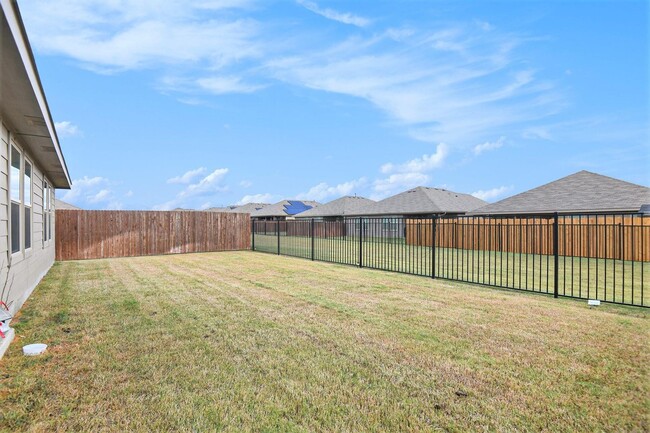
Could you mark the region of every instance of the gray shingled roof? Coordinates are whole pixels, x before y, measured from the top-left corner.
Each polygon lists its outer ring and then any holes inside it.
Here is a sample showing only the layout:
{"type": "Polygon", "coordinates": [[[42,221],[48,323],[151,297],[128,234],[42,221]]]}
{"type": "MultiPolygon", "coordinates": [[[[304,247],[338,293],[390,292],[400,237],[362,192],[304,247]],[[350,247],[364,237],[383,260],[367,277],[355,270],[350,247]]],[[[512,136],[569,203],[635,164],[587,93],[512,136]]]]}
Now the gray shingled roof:
{"type": "Polygon", "coordinates": [[[303,200],[284,200],[274,204],[266,206],[264,208],[250,213],[252,218],[279,217],[285,217],[290,216],[285,211],[285,205],[289,205],[289,201],[301,202],[309,206],[316,207],[320,205],[320,203],[315,201],[303,200]]]}
{"type": "Polygon", "coordinates": [[[240,206],[233,206],[229,208],[226,212],[233,213],[251,213],[265,208],[271,204],[265,203],[248,203],[240,206]]]}
{"type": "Polygon", "coordinates": [[[377,203],[374,201],[363,197],[351,196],[345,196],[301,213],[297,214],[295,218],[333,217],[337,216],[358,215],[366,210],[368,206],[377,203]]]}
{"type": "Polygon", "coordinates": [[[436,188],[424,187],[421,186],[387,198],[367,207],[361,215],[407,215],[426,214],[424,215],[449,213],[460,214],[465,213],[480,207],[484,206],[486,202],[470,195],[436,188]]]}
{"type": "Polygon", "coordinates": [[[212,212],[235,213],[250,213],[263,208],[271,205],[266,203],[249,203],[242,205],[232,205],[225,207],[213,207],[205,210],[212,212]]]}
{"type": "Polygon", "coordinates": [[[74,210],[79,210],[82,209],[73,205],[63,201],[55,198],[55,209],[74,210]]]}
{"type": "Polygon", "coordinates": [[[574,213],[612,212],[636,212],[645,204],[650,204],[650,188],[616,179],[587,171],[581,171],[576,173],[475,210],[472,214],[492,214],[496,215],[519,214],[574,213]]]}

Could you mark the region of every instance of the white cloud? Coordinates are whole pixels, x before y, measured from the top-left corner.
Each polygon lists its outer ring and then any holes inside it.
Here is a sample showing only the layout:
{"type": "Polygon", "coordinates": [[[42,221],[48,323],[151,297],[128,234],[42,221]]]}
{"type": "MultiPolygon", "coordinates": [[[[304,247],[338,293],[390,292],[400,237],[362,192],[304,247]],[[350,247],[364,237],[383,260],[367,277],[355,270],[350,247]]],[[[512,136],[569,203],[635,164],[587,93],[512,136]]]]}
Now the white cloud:
{"type": "MultiPolygon", "coordinates": [[[[336,34],[293,26],[284,34],[275,34],[279,26],[261,22],[246,16],[251,0],[212,1],[202,0],[135,1],[121,0],[35,0],[24,3],[24,11],[33,44],[40,52],[67,56],[92,69],[105,72],[149,68],[157,71],[160,91],[181,93],[183,103],[203,103],[202,95],[254,92],[276,80],[298,86],[360,98],[380,110],[414,139],[433,143],[446,142],[452,147],[472,147],[487,137],[522,133],[508,129],[521,127],[521,123],[542,120],[562,108],[562,97],[553,84],[539,79],[534,69],[516,53],[531,39],[502,31],[483,21],[433,25],[429,28],[391,27],[342,39],[336,34]]],[[[370,25],[367,18],[324,8],[309,0],[298,0],[300,5],[327,18],[361,27],[370,25]]]]}
{"type": "Polygon", "coordinates": [[[55,122],[55,128],[59,137],[67,137],[79,135],[81,132],[78,126],[69,121],[62,121],[60,122],[55,122]]]}
{"type": "Polygon", "coordinates": [[[221,168],[215,170],[197,182],[189,185],[175,196],[175,198],[164,203],[154,206],[153,209],[158,210],[168,210],[180,207],[189,207],[196,206],[196,200],[200,198],[213,197],[218,194],[228,191],[228,187],[222,184],[223,179],[230,170],[226,168],[221,168]]]}
{"type": "Polygon", "coordinates": [[[260,194],[246,195],[240,200],[235,205],[243,205],[249,203],[271,203],[275,201],[275,195],[268,193],[263,193],[265,194],[260,194]]]}
{"type": "Polygon", "coordinates": [[[397,164],[389,163],[382,165],[381,170],[382,173],[387,174],[395,172],[400,173],[427,172],[439,167],[440,167],[449,153],[449,147],[443,143],[439,143],[435,153],[428,155],[426,154],[402,164],[397,164]]]}
{"type": "Polygon", "coordinates": [[[321,183],[311,188],[307,192],[301,193],[296,196],[297,199],[306,200],[324,201],[331,198],[337,198],[351,194],[360,188],[364,187],[367,183],[367,179],[361,177],[360,179],[354,180],[331,186],[324,182],[321,183]]]}
{"type": "Polygon", "coordinates": [[[73,180],[71,189],[60,198],[64,201],[78,206],[82,208],[96,208],[100,207],[106,209],[118,209],[122,207],[122,203],[115,198],[115,193],[112,188],[113,183],[109,179],[99,176],[91,177],[85,176],[82,178],[73,180]]]}
{"type": "Polygon", "coordinates": [[[325,49],[311,50],[267,61],[267,67],[279,80],[313,89],[361,98],[376,106],[400,126],[404,127],[413,138],[427,142],[444,142],[456,147],[469,147],[471,143],[524,122],[541,119],[557,112],[562,99],[551,83],[538,79],[534,70],[518,61],[515,50],[527,41],[523,39],[475,24],[460,24],[432,30],[414,29],[396,38],[394,29],[364,38],[357,35],[325,49]]]}
{"type": "Polygon", "coordinates": [[[194,180],[197,177],[205,173],[208,170],[204,167],[198,167],[200,168],[190,170],[179,176],[174,177],[167,180],[167,184],[187,184],[194,180]]]}
{"type": "Polygon", "coordinates": [[[367,27],[371,22],[372,20],[349,13],[343,13],[329,8],[323,9],[319,7],[316,3],[306,0],[297,0],[297,3],[309,10],[328,19],[342,23],[359,27],[367,27]]]}
{"type": "Polygon", "coordinates": [[[449,146],[444,143],[439,143],[434,154],[425,154],[419,157],[400,164],[390,163],[386,163],[380,167],[381,173],[390,176],[378,179],[373,184],[373,193],[370,198],[376,199],[380,199],[397,192],[417,186],[421,186],[426,184],[430,181],[430,177],[427,173],[442,166],[449,153],[449,146]]]}
{"type": "Polygon", "coordinates": [[[87,197],[87,201],[90,203],[96,203],[104,201],[108,199],[111,195],[111,191],[107,189],[103,189],[101,190],[95,194],[87,197]]]}
{"type": "Polygon", "coordinates": [[[108,180],[102,177],[97,176],[90,178],[86,176],[82,178],[73,180],[71,189],[66,192],[61,199],[67,202],[74,203],[90,191],[94,190],[98,186],[108,183],[108,180]]]}
{"type": "MultiPolygon", "coordinates": [[[[219,68],[259,54],[259,49],[254,41],[258,31],[258,23],[249,19],[226,18],[216,19],[213,12],[225,9],[242,9],[249,5],[250,1],[194,1],[168,0],[164,2],[155,1],[99,0],[61,0],[56,2],[37,0],[25,4],[23,8],[30,34],[30,39],[37,48],[49,53],[68,55],[91,68],[109,72],[119,70],[146,68],[159,65],[195,64],[204,63],[211,68],[219,68]]],[[[229,18],[230,14],[218,14],[229,18]]]]}
{"type": "Polygon", "coordinates": [[[539,139],[551,141],[553,138],[549,130],[549,128],[545,127],[528,127],[522,132],[522,137],[528,139],[539,139]]]}
{"type": "Polygon", "coordinates": [[[503,186],[485,190],[479,190],[471,193],[471,195],[482,200],[489,201],[493,200],[502,196],[509,191],[514,188],[511,186],[503,186]]]}
{"type": "Polygon", "coordinates": [[[252,93],[264,87],[264,86],[248,84],[243,83],[239,77],[227,77],[217,77],[203,78],[196,81],[199,87],[213,94],[242,93],[252,93]]]}
{"type": "Polygon", "coordinates": [[[398,192],[418,186],[425,185],[430,181],[430,177],[426,174],[420,173],[397,173],[382,179],[378,179],[374,182],[373,187],[374,193],[369,197],[375,200],[379,200],[398,192]]]}
{"type": "Polygon", "coordinates": [[[506,137],[502,135],[498,140],[491,142],[487,142],[474,146],[473,151],[475,155],[479,155],[486,151],[494,150],[500,148],[504,145],[506,137]]]}
{"type": "Polygon", "coordinates": [[[247,180],[243,180],[238,184],[243,188],[248,188],[252,186],[254,184],[251,181],[247,180]]]}

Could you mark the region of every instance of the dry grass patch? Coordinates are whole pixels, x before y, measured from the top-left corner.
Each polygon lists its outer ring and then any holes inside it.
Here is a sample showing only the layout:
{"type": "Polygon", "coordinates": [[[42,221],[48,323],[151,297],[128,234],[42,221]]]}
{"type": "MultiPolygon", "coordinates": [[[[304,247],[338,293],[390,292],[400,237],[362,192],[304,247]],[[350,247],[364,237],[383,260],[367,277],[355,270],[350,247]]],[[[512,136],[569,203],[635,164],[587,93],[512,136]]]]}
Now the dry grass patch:
{"type": "Polygon", "coordinates": [[[590,309],[584,303],[433,280],[425,278],[246,252],[236,252],[57,263],[25,307],[15,324],[20,339],[0,363],[1,431],[529,431],[647,431],[650,402],[648,372],[650,328],[646,310],[612,306],[590,309]],[[46,356],[24,359],[20,353],[22,344],[38,341],[51,344],[46,356]]]}

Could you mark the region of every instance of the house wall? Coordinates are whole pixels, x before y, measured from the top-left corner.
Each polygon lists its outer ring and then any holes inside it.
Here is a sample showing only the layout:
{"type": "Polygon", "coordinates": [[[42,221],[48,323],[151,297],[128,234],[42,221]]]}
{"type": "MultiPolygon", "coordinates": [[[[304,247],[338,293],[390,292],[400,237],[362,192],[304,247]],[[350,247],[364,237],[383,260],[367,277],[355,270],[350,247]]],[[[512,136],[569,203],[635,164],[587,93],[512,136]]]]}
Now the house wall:
{"type": "MultiPolygon", "coordinates": [[[[43,185],[44,177],[42,169],[32,157],[29,151],[21,145],[20,140],[12,135],[11,126],[0,119],[0,272],[0,292],[4,290],[1,300],[8,304],[13,315],[18,311],[38,283],[51,267],[55,259],[54,230],[54,190],[50,187],[52,208],[52,240],[44,240],[43,221],[43,185]],[[15,145],[30,161],[33,167],[32,182],[32,247],[28,250],[24,250],[24,242],[21,242],[21,251],[12,254],[10,248],[10,179],[9,175],[10,144],[15,145]]],[[[21,231],[25,231],[24,221],[21,221],[21,231]]],[[[21,176],[24,169],[24,164],[21,168],[21,176]]]]}

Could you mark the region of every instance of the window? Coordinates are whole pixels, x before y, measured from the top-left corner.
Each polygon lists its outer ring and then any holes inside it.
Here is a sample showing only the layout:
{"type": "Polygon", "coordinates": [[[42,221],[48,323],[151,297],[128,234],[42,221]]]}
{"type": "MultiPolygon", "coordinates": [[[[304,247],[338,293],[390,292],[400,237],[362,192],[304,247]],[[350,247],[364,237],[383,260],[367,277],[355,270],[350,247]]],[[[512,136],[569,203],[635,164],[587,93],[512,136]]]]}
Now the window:
{"type": "Polygon", "coordinates": [[[21,189],[20,185],[21,179],[21,153],[13,146],[11,146],[10,188],[11,224],[10,232],[11,238],[11,252],[15,253],[20,251],[20,225],[21,189]]]}
{"type": "Polygon", "coordinates": [[[23,186],[24,192],[23,191],[24,213],[24,237],[25,249],[30,249],[32,245],[32,165],[29,161],[25,160],[25,165],[23,186]]]}
{"type": "Polygon", "coordinates": [[[41,195],[42,200],[41,207],[43,210],[43,245],[45,245],[45,241],[47,241],[47,202],[48,204],[47,195],[47,181],[43,180],[43,191],[41,195]]]}
{"type": "Polygon", "coordinates": [[[54,205],[54,191],[50,186],[48,189],[48,240],[52,240],[52,222],[54,211],[53,209],[54,205]]]}

